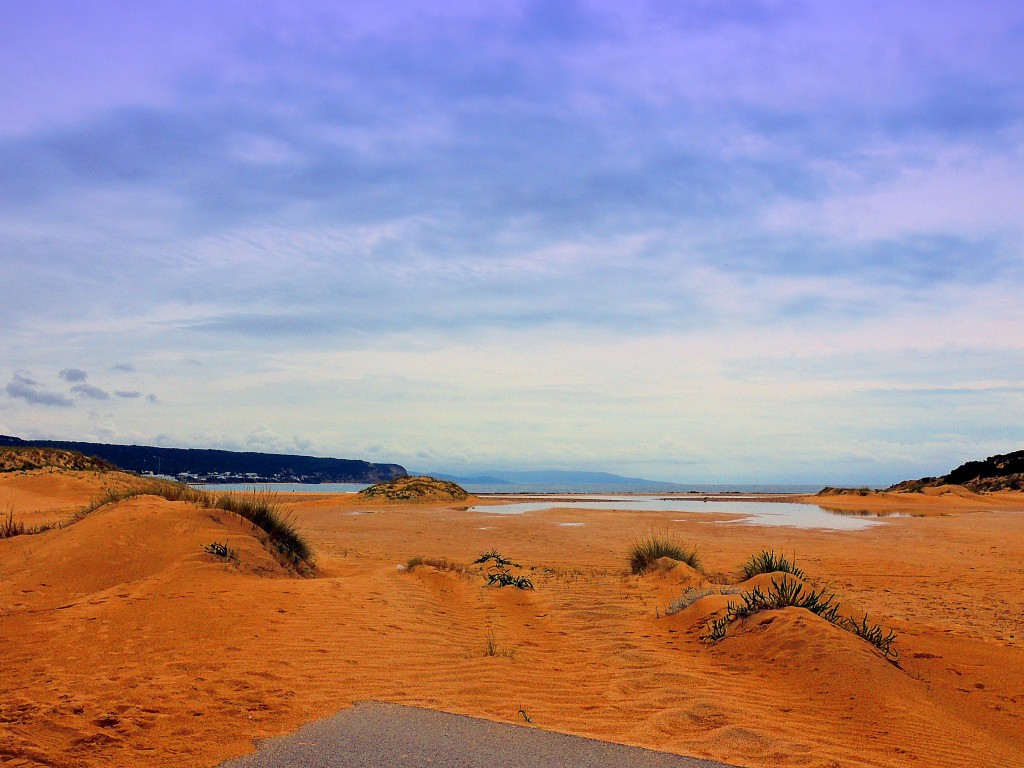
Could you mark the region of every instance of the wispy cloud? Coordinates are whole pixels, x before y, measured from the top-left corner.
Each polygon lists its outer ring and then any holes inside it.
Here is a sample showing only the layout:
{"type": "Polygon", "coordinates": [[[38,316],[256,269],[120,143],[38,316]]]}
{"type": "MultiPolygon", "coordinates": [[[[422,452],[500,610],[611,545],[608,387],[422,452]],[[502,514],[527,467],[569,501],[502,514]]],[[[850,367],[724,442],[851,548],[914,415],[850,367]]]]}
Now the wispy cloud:
{"type": "Polygon", "coordinates": [[[11,382],[7,384],[6,391],[9,397],[20,399],[31,405],[54,406],[68,408],[73,406],[74,402],[62,394],[48,390],[27,375],[19,373],[14,373],[11,382]]]}

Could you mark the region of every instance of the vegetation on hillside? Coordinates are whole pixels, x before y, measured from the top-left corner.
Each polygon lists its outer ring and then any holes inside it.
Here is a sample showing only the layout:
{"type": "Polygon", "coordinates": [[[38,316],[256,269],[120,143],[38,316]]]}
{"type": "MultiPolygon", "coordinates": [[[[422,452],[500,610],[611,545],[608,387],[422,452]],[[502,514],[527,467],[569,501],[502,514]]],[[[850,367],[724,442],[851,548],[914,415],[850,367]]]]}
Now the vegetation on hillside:
{"type": "Polygon", "coordinates": [[[467,491],[454,482],[436,479],[428,476],[402,476],[386,482],[374,484],[360,492],[367,499],[393,501],[432,501],[465,500],[469,495],[467,491]]]}
{"type": "Polygon", "coordinates": [[[119,469],[115,465],[101,458],[86,455],[77,451],[35,447],[12,447],[0,447],[0,472],[25,471],[51,467],[64,470],[99,471],[110,471],[119,469]]]}

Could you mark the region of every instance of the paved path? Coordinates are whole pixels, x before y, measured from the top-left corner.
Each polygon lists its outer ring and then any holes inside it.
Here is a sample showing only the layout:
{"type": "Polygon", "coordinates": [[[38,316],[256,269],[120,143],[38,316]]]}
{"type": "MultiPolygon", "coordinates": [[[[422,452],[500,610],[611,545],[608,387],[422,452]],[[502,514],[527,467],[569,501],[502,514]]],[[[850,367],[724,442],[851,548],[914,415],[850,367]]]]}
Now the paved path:
{"type": "Polygon", "coordinates": [[[263,742],[257,754],[235,759],[222,764],[220,768],[438,768],[736,768],[724,764],[508,724],[413,707],[375,702],[362,702],[329,718],[305,726],[290,736],[263,742]]]}

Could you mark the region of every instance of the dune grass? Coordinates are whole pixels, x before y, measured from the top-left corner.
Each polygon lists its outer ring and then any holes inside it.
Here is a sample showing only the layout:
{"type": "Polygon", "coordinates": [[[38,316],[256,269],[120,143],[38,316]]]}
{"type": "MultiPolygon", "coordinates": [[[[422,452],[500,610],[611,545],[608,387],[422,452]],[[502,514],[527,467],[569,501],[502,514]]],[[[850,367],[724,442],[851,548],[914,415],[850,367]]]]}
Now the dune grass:
{"type": "Polygon", "coordinates": [[[887,660],[899,666],[899,653],[893,646],[897,636],[893,630],[886,632],[880,624],[870,624],[866,613],[860,623],[841,615],[834,594],[827,594],[825,589],[816,590],[784,577],[779,581],[773,578],[771,587],[766,591],[756,588],[740,595],[742,602],[736,603],[730,602],[724,616],[706,623],[705,632],[700,638],[702,642],[710,644],[717,642],[725,637],[729,626],[733,621],[745,619],[759,612],[790,607],[802,608],[811,612],[832,624],[852,633],[863,639],[881,651],[887,660]]]}
{"type": "Polygon", "coordinates": [[[759,574],[781,572],[789,573],[801,579],[805,576],[804,571],[796,565],[795,556],[792,562],[782,553],[777,554],[772,550],[764,550],[751,556],[743,567],[743,580],[749,579],[759,574]]]}
{"type": "Polygon", "coordinates": [[[25,534],[26,530],[24,523],[13,519],[13,508],[9,508],[7,514],[6,518],[0,517],[0,539],[10,538],[16,536],[25,534]]]}
{"type": "Polygon", "coordinates": [[[59,524],[41,524],[30,526],[26,526],[23,521],[14,520],[14,510],[13,506],[9,506],[5,517],[0,516],[0,540],[23,535],[31,535],[41,533],[60,526],[59,524]]]}
{"type": "Polygon", "coordinates": [[[695,548],[691,548],[669,534],[651,530],[643,536],[633,541],[630,545],[628,556],[631,573],[636,574],[642,574],[654,563],[659,559],[664,557],[684,563],[699,571],[701,567],[701,560],[695,548]]]}
{"type": "Polygon", "coordinates": [[[516,649],[500,646],[498,644],[496,636],[493,630],[489,630],[485,640],[485,648],[484,652],[486,657],[504,657],[510,659],[515,659],[516,649]]]}
{"type": "Polygon", "coordinates": [[[236,514],[249,522],[262,533],[261,540],[271,551],[280,556],[284,564],[303,574],[311,573],[315,566],[315,560],[311,547],[290,517],[282,511],[278,497],[274,493],[253,491],[245,494],[212,493],[195,489],[183,484],[169,481],[160,481],[131,488],[110,490],[94,499],[85,507],[77,512],[74,519],[79,520],[106,505],[144,495],[154,495],[173,501],[191,503],[206,509],[217,509],[236,514]]]}

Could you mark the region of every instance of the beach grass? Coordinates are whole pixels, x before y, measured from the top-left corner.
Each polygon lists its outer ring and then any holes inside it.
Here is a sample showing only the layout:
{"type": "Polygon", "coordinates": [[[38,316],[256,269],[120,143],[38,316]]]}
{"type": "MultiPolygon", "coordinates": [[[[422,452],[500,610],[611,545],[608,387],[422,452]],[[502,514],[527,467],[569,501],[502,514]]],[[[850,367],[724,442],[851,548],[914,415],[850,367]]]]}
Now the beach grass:
{"type": "Polygon", "coordinates": [[[782,553],[776,554],[774,550],[764,550],[750,557],[743,567],[743,580],[749,579],[760,574],[782,572],[791,574],[802,580],[805,576],[804,571],[797,566],[795,558],[791,561],[782,553]]]}
{"type": "Polygon", "coordinates": [[[658,560],[662,558],[667,558],[684,563],[697,570],[701,570],[701,561],[696,549],[692,548],[665,532],[661,533],[651,529],[643,536],[633,541],[630,545],[628,556],[630,571],[634,574],[642,574],[658,560]]]}

